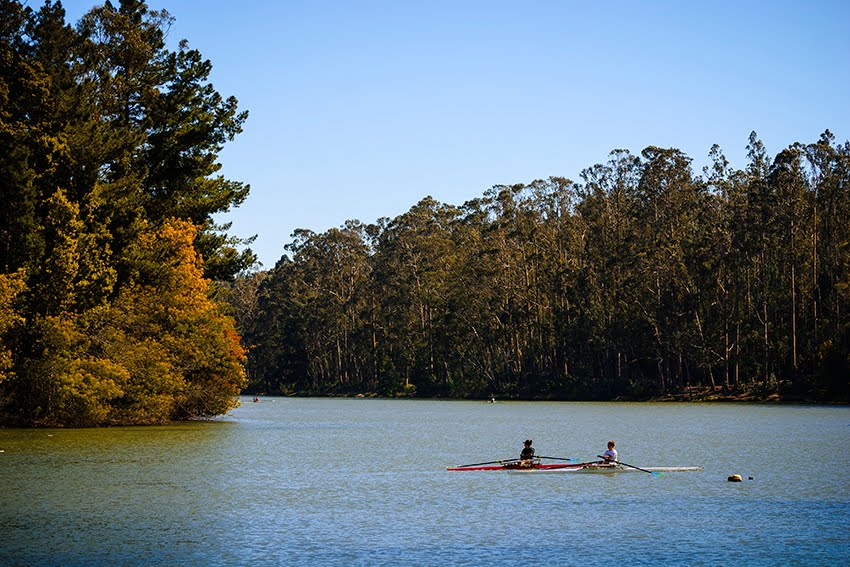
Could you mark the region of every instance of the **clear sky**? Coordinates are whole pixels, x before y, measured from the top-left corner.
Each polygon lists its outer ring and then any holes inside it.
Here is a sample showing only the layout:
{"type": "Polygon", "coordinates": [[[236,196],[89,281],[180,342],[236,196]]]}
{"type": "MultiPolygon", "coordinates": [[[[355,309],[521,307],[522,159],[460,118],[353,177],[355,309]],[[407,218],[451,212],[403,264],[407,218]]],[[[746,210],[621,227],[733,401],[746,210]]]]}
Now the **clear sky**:
{"type": "MultiPolygon", "coordinates": [[[[349,0],[147,0],[152,9],[166,8],[177,20],[168,37],[173,47],[183,37],[213,63],[212,81],[221,95],[234,95],[250,114],[243,133],[220,154],[223,175],[252,185],[247,203],[219,219],[233,222],[232,235],[258,237],[252,247],[267,269],[276,264],[296,227],[321,232],[355,218],[367,223],[402,213],[427,194],[445,203],[461,204],[493,186],[561,175],[578,181],[581,169],[606,161],[610,150],[623,147],[637,154],[648,145],[679,148],[691,157],[699,173],[713,144],[719,143],[734,167],[745,167],[747,138],[755,129],[772,156],[793,142],[813,142],[828,127],[842,143],[850,138],[850,1],[714,0],[581,2],[577,1],[349,0]]],[[[72,23],[99,1],[70,0],[63,2],[72,23]]]]}

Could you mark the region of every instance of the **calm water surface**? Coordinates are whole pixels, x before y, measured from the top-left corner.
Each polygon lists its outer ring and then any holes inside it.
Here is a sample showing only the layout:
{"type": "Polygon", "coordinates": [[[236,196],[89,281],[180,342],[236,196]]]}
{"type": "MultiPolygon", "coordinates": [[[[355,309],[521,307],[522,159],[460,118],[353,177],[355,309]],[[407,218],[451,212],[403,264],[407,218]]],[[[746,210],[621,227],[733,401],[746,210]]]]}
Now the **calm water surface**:
{"type": "Polygon", "coordinates": [[[274,564],[417,565],[602,564],[613,558],[631,564],[850,564],[850,408],[721,404],[503,403],[404,400],[264,398],[260,404],[248,401],[220,421],[159,427],[68,430],[0,430],[0,564],[7,565],[215,565],[274,564]],[[639,466],[701,465],[705,472],[607,475],[513,475],[500,472],[448,473],[445,466],[517,457],[524,439],[531,437],[539,454],[585,460],[603,451],[608,438],[616,438],[622,461],[639,466]],[[725,479],[734,472],[754,480],[731,484],[725,479]]]}

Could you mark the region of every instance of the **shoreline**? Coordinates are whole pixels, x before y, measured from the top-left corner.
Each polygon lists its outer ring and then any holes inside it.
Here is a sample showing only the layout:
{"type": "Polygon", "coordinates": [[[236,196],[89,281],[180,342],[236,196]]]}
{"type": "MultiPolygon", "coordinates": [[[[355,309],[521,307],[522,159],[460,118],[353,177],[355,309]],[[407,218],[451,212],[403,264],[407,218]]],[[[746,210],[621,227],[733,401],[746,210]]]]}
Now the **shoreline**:
{"type": "MultiPolygon", "coordinates": [[[[724,403],[798,405],[830,405],[843,406],[850,405],[850,400],[832,400],[809,396],[789,395],[783,396],[777,393],[762,395],[756,392],[726,390],[706,388],[695,388],[690,390],[649,397],[582,398],[567,399],[554,396],[545,397],[494,397],[495,402],[531,402],[535,401],[548,402],[558,401],[565,402],[613,402],[636,403],[711,403],[720,402],[724,403]]],[[[490,402],[491,397],[472,396],[468,397],[453,397],[402,395],[388,395],[371,392],[339,393],[277,393],[255,392],[239,394],[246,397],[292,397],[343,398],[449,400],[490,402]]]]}

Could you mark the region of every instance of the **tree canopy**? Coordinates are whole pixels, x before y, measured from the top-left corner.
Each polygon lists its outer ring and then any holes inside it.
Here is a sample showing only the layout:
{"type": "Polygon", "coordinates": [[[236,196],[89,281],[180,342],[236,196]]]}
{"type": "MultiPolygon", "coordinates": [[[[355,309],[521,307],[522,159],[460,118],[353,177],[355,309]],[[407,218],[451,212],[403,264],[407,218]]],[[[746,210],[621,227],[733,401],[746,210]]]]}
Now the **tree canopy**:
{"type": "Polygon", "coordinates": [[[582,170],[580,183],[557,177],[510,186],[497,186],[459,207],[424,198],[404,214],[369,225],[354,221],[320,234],[300,230],[277,265],[249,286],[255,307],[239,318],[250,348],[248,371],[252,391],[323,394],[366,392],[388,395],[578,399],[641,399],[693,393],[847,401],[850,390],[850,143],[838,144],[828,130],[815,143],[794,143],[771,160],[754,132],[749,139],[749,164],[734,170],[717,146],[701,176],[692,171],[692,160],[678,149],[649,146],[638,157],[625,150],[613,150],[607,161],[582,170]]]}
{"type": "Polygon", "coordinates": [[[166,11],[151,11],[142,0],[125,0],[92,8],[75,26],[67,25],[61,3],[48,1],[37,11],[18,0],[0,0],[0,197],[4,203],[0,215],[0,422],[34,425],[95,425],[117,423],[151,423],[223,413],[232,406],[244,379],[244,354],[233,322],[223,305],[213,299],[217,281],[230,280],[257,261],[244,240],[228,236],[212,217],[244,202],[250,187],[218,175],[217,157],[224,144],[240,132],[248,114],[238,111],[236,99],[222,97],[208,80],[212,64],[183,40],[175,51],[166,46],[165,37],[172,20],[166,11]]]}

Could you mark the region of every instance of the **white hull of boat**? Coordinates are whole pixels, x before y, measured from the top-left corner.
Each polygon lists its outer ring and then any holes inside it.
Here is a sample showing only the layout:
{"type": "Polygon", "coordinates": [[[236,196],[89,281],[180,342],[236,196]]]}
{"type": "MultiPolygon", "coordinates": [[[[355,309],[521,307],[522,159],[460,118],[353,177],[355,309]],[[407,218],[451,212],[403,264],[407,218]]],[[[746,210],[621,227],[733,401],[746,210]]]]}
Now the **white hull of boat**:
{"type": "Polygon", "coordinates": [[[666,473],[679,472],[695,472],[704,471],[703,467],[695,466],[661,467],[642,467],[643,470],[622,466],[591,466],[582,467],[553,469],[517,469],[507,471],[512,474],[564,473],[573,474],[606,474],[650,472],[666,473]]]}

